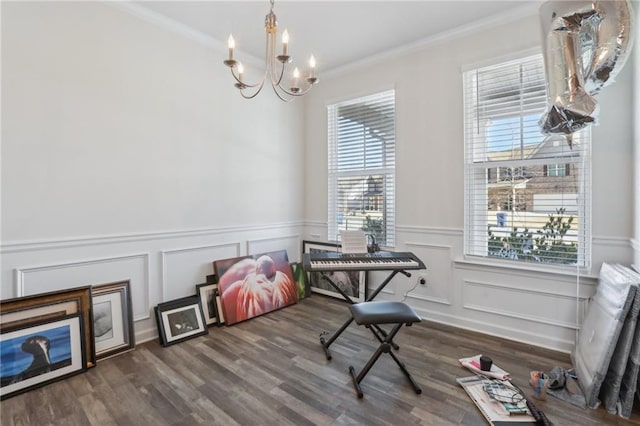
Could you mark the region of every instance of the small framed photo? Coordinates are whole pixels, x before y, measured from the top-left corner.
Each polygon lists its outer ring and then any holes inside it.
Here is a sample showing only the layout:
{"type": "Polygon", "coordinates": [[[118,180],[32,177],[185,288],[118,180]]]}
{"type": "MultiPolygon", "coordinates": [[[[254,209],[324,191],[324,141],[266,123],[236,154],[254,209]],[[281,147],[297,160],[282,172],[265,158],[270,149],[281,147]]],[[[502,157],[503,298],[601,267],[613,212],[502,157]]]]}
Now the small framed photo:
{"type": "MultiPolygon", "coordinates": [[[[366,271],[338,271],[330,272],[328,271],[323,273],[349,296],[353,302],[364,302],[366,299],[366,284],[367,275],[366,271]]],[[[328,282],[322,277],[322,272],[309,272],[309,284],[311,291],[317,293],[343,299],[343,296],[328,282]]],[[[333,244],[321,242],[307,241],[303,240],[303,253],[336,252],[340,252],[340,244],[333,244]]]]}
{"type": "Polygon", "coordinates": [[[0,301],[0,330],[12,329],[62,317],[72,314],[81,313],[83,325],[85,359],[88,367],[94,367],[96,362],[95,346],[92,317],[92,298],[90,285],[75,288],[14,298],[0,301]]]}
{"type": "Polygon", "coordinates": [[[93,312],[93,323],[95,340],[96,358],[99,361],[118,354],[135,349],[135,341],[130,286],[130,281],[124,281],[92,286],[93,312]]]}
{"type": "Polygon", "coordinates": [[[13,328],[3,327],[0,337],[0,354],[2,362],[0,366],[0,400],[2,400],[44,385],[70,376],[86,370],[87,366],[85,348],[83,315],[79,313],[40,322],[33,322],[13,328]]]}
{"type": "Polygon", "coordinates": [[[173,344],[195,337],[209,333],[206,325],[202,308],[199,297],[195,296],[191,296],[158,304],[155,309],[160,342],[164,347],[173,344]]]}
{"type": "Polygon", "coordinates": [[[308,278],[306,273],[303,268],[303,264],[300,262],[292,262],[290,264],[293,278],[296,284],[297,292],[299,301],[311,295],[311,291],[308,278]]]}
{"type": "Polygon", "coordinates": [[[203,311],[205,323],[209,326],[218,324],[218,315],[217,302],[216,298],[217,294],[218,284],[203,283],[196,285],[196,293],[200,300],[203,311]]]}
{"type": "Polygon", "coordinates": [[[215,291],[215,296],[217,312],[218,326],[222,326],[222,325],[226,324],[226,320],[224,316],[224,313],[222,305],[222,298],[219,290],[219,286],[218,286],[215,291]]]}

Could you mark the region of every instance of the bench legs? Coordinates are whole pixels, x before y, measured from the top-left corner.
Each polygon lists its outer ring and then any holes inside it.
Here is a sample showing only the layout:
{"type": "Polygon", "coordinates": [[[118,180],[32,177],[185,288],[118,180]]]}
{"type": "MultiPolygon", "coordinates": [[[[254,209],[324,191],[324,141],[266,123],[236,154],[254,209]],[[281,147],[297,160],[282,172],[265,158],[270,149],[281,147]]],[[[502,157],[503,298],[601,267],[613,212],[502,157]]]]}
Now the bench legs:
{"type": "Polygon", "coordinates": [[[393,341],[393,339],[403,325],[405,323],[400,323],[395,325],[391,331],[382,340],[374,330],[371,330],[381,343],[374,353],[360,372],[357,375],[354,367],[350,365],[349,370],[358,398],[362,398],[363,394],[360,383],[371,369],[382,353],[388,353],[400,368],[401,370],[410,382],[416,394],[420,394],[422,391],[421,389],[412,377],[405,365],[396,355],[392,350],[392,347],[397,347],[393,341]]]}

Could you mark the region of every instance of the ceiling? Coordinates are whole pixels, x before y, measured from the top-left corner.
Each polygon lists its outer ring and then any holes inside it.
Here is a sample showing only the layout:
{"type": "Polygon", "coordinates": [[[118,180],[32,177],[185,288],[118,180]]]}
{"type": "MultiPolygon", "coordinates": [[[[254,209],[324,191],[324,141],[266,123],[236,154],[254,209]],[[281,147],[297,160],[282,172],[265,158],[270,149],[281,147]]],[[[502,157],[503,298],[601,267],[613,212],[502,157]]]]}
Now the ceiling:
{"type": "MultiPolygon", "coordinates": [[[[335,70],[366,59],[398,50],[426,43],[430,40],[446,37],[471,26],[498,24],[522,16],[536,13],[540,3],[536,0],[506,0],[490,1],[478,0],[460,1],[456,0],[438,1],[351,1],[275,0],[274,11],[278,20],[279,34],[286,28],[290,34],[289,53],[301,70],[305,68],[309,56],[312,52],[317,60],[319,73],[335,70]]],[[[137,1],[135,5],[184,25],[224,46],[230,33],[235,37],[237,51],[236,59],[249,63],[263,61],[265,47],[264,18],[270,8],[269,0],[255,1],[236,0],[232,1],[137,1]]]]}

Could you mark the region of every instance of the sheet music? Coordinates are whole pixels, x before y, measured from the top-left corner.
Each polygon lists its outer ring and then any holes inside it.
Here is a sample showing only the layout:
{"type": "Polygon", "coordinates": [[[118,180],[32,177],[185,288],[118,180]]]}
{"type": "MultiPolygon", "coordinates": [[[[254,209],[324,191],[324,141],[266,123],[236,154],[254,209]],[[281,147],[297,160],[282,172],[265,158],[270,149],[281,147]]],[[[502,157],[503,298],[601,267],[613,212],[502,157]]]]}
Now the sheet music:
{"type": "Polygon", "coordinates": [[[367,253],[367,243],[366,234],[361,230],[352,230],[350,231],[340,231],[341,236],[342,248],[342,253],[346,254],[363,253],[367,253]]]}

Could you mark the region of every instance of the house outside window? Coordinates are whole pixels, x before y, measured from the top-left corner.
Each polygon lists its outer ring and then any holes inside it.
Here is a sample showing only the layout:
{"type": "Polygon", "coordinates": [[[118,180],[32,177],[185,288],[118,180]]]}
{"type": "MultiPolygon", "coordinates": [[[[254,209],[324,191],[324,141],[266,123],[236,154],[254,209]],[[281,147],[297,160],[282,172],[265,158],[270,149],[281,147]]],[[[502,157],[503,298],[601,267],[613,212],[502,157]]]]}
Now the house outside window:
{"type": "Polygon", "coordinates": [[[328,209],[328,240],[339,240],[341,230],[362,230],[374,236],[378,245],[393,247],[395,243],[395,90],[389,90],[384,92],[334,104],[328,106],[328,209]]]}
{"type": "Polygon", "coordinates": [[[546,167],[546,176],[551,177],[559,177],[566,176],[570,171],[570,167],[566,167],[571,165],[567,164],[551,164],[544,167],[546,167]]]}
{"type": "Polygon", "coordinates": [[[542,55],[533,55],[525,58],[479,68],[468,69],[463,72],[465,123],[465,256],[498,258],[537,263],[590,266],[589,214],[590,210],[590,128],[574,134],[569,140],[563,135],[545,135],[540,132],[539,120],[546,107],[546,86],[542,55]]]}

